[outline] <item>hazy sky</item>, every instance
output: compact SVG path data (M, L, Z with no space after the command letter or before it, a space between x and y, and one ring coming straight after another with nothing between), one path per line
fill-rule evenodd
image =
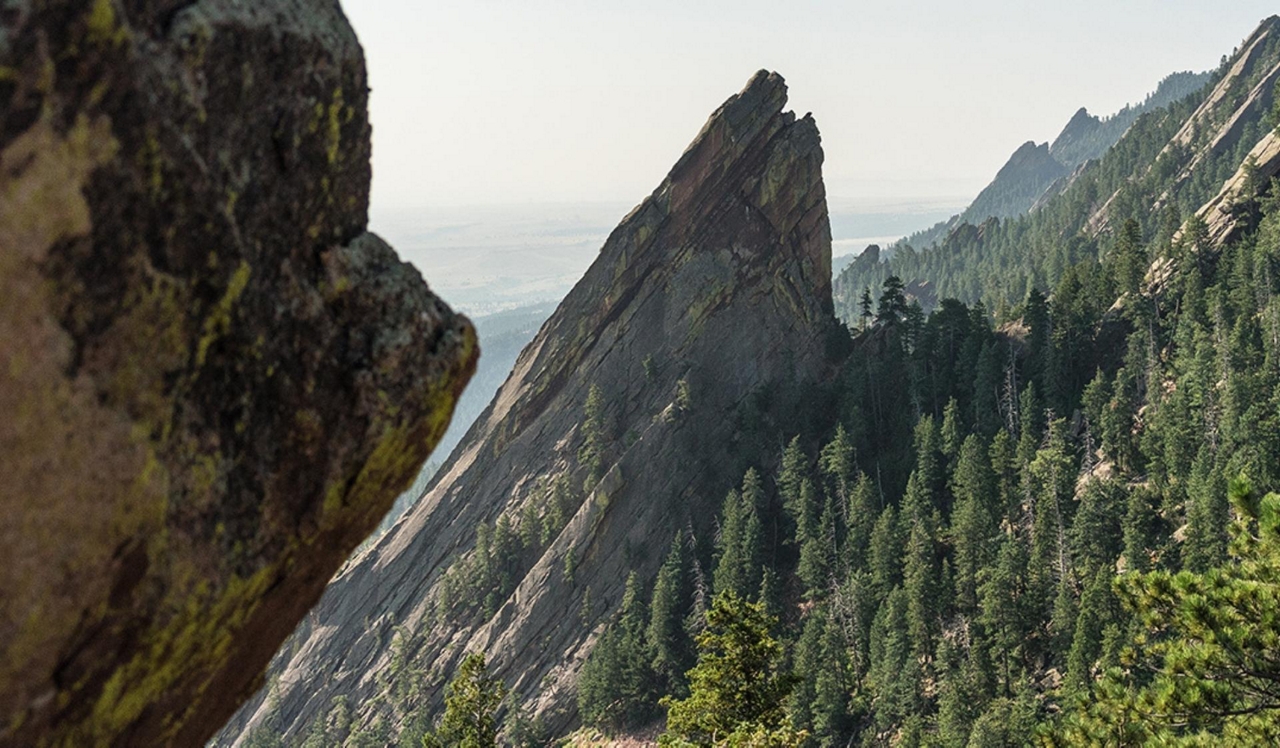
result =
M504 0L342 0L367 52L372 90L375 211L466 204L597 201L636 203L654 188L713 110L761 67L779 71L789 83L791 109L813 112L823 136L829 194L847 197L957 196L975 194L1021 142L1051 140L1080 105L1102 115L1144 97L1167 72L1212 68L1277 7L1263 0L1097 0L1053 2L1003 0L862 2L645 0L552 2Z

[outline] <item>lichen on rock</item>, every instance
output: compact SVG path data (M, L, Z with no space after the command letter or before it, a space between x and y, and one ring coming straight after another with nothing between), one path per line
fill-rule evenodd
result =
M471 324L430 293L419 274L366 228L370 172L367 88L362 51L337 3L330 0L153 0L51 0L7 5L0 17L0 474L6 477L0 505L0 745L195 745L206 740L254 689L275 648L318 597L328 579L412 479L445 428L478 353Z

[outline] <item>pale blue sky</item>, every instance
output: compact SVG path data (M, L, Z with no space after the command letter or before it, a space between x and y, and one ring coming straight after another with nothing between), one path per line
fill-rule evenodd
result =
M549 2L506 0L342 0L369 57L374 133L374 212L463 204L602 201L636 203L653 189L714 109L761 67L779 71L788 81L793 109L813 112L824 138L828 192L837 197L914 197L974 194L1022 141L1052 139L1080 105L1102 115L1143 97L1167 72L1212 68L1277 7L1261 0L1090 0L1066 3L1004 0L867 2L654 0Z

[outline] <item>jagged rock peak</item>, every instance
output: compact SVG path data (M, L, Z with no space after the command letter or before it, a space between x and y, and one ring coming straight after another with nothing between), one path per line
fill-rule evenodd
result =
M822 151L817 127L809 114L797 122L794 113L783 111L788 99L785 80L775 72L760 70L750 79L745 87L716 110L655 192L625 219L616 231L624 232L632 219L654 209L663 216L686 209L690 201L722 189L724 183L738 178L751 206L764 212L781 234L791 231L799 220L821 203L825 212L825 193L821 187ZM761 165L750 160L774 145L773 139L786 129L785 147L772 148L767 162ZM825 261L829 273L830 258L817 251L810 259L819 266ZM742 164L758 173L741 175Z
M1085 107L1081 107L1073 116L1057 137L1052 142L1048 151L1056 157L1064 151L1074 148L1101 125L1101 121L1098 117L1091 115Z
M628 573L650 580L677 530L689 529L707 543L723 496L749 466L776 459L776 444L761 442L750 424L767 422L787 431L797 418L827 418L801 390L832 376L832 337L838 329L831 298L831 237L822 177L821 139L812 118L783 113L787 93L781 76L763 71L715 111L663 182L613 230L595 261L519 357L509 378L440 471L425 495L389 532L336 578L307 625L281 654L276 690L262 694L229 725L219 743L242 743L258 724L280 725L289 741L308 733L339 696L364 706L355 723L394 722L398 713L377 714L379 683L396 680L395 668L420 669L432 683L445 683L464 651L483 651L519 700L557 732L574 723L576 676L604 621L617 609ZM537 539L507 569L510 585L479 590L457 588L477 545L477 529L501 526ZM439 706L440 692L432 689L408 711L426 714ZM524 522L549 521L553 511L565 518L532 534ZM392 652L392 630L411 657L410 663Z
M336 0L48 0L4 4L0 14L0 477L0 746L200 745L252 694L273 651L321 594L326 581L408 485L447 424L457 396L474 368L477 342L470 324L429 292L420 275L366 228L370 174L367 81L361 49Z

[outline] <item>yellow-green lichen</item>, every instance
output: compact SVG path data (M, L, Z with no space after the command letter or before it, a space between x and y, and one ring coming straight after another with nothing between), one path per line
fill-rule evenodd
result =
M127 664L115 671L93 703L92 715L83 728L67 736L64 745L94 744L118 736L151 705L165 696L186 677L211 670L225 664L236 637L276 577L276 568L268 566L248 578L232 577L219 594L212 593L206 581L187 593L173 619L164 627L150 634L138 654ZM171 738L182 727L184 714L170 722L167 738Z
M143 147L138 155L139 165L146 176L148 194L152 200L158 200L161 196L163 188L163 170L165 163L159 142L154 132L148 131Z
M163 429L170 419L172 396L165 383L166 374L183 367L189 359L189 346L184 322L190 297L186 284L153 269L144 261L139 261L139 277L126 296L123 311L112 326L113 336L120 342L106 387L111 401L120 404L127 403L140 415L139 422L146 427L146 437ZM77 289L68 289L72 300Z
M229 186L226 191L226 198L224 206L224 211L228 218L234 220L235 216L235 210L240 197L240 192Z
M327 114L328 123L327 136L327 149L329 165L336 164L340 152L343 103L343 89L339 87L334 90Z
M339 522L342 507L368 508L378 499L392 497L408 488L429 451L438 443L448 426L456 403L455 381L460 369L455 368L431 385L423 395L424 421L416 428L400 425L385 428L375 447L348 490L344 481L334 482L328 487L322 506L322 514L324 525ZM473 331L468 328L454 359L460 363L472 361L477 342Z
M197 347L196 363L197 367L203 366L210 346L228 332L230 327L232 309L247 285L251 274L251 269L247 262L242 261L228 283L227 290L206 319L202 336Z
M127 31L119 24L113 0L94 0L90 8L86 21L86 32L88 40L92 43L106 45L112 45L124 42L128 37Z

